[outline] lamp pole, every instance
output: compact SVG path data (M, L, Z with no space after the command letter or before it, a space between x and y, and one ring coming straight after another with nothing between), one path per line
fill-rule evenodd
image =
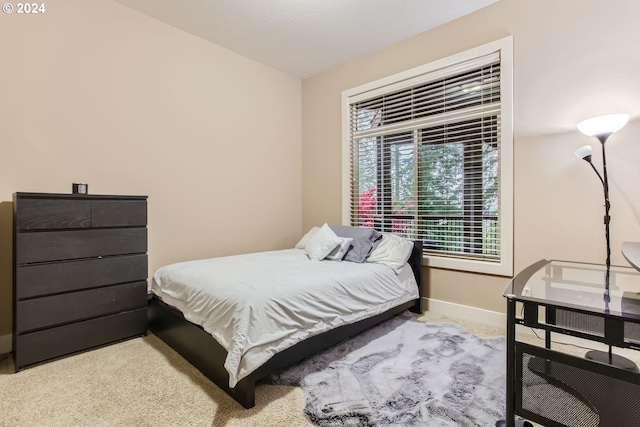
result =
M610 259L611 255L610 240L610 210L609 191L606 158L605 142L612 133L606 133L595 136L601 142L602 150L603 172L603 178L601 178L604 190L605 208L604 225L605 223L606 253L606 258L607 274L606 281L607 289L608 291L609 279ZM590 163L594 169L595 171L595 168L592 163Z
M600 133L602 134L592 135L600 141L602 148L603 172L602 176L595 166L592 161L592 151L590 146L581 147L580 149L576 150L576 155L589 163L589 164L600 180L603 188L605 207L604 226L605 224L606 256L605 291L604 298L608 312L608 303L610 302L609 287L610 265L611 252L610 245L610 207L608 181L608 177L606 163L606 156L605 143L612 132Z
M580 131L585 134L597 138L601 144L602 148L602 152L603 174L601 175L591 161L591 146L586 146L576 150L575 154L589 163L594 171L598 176L603 186L605 205L605 212L604 221L605 229L606 251L605 290L604 294L605 312L609 314L610 292L610 278L611 258L610 235L610 209L609 190L606 157L605 144L608 138L626 124L629 118L628 114L616 114L598 117L580 122L577 126ZM637 371L638 369L635 363L626 360L626 359L616 355L615 360L616 364L626 369ZM593 350L587 353L586 358L601 361L601 352ZM610 344L607 358L610 365L614 365L614 356L612 352L612 347Z

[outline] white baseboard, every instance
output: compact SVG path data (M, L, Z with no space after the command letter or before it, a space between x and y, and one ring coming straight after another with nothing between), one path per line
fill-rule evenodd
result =
M506 328L506 314L464 305L449 302L430 298L426 298L426 309L431 312L477 322L488 325L502 328Z
M13 335L10 334L6 335L0 336L0 354L8 353L12 351L12 336Z

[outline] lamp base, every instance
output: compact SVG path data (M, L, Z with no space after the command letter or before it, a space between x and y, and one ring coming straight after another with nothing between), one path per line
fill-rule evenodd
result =
M639 372L638 366L632 361L622 356L616 354L612 354L612 363L609 363L609 356L608 352L592 350L587 352L585 356L586 359L613 366L634 372Z

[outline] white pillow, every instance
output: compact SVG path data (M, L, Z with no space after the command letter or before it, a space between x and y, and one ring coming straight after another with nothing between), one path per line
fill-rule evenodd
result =
M295 246L296 249L305 249L306 246L311 237L316 234L316 232L321 228L317 227L312 227L301 239Z
M333 250L342 243L342 239L336 235L326 223L308 240L304 250L311 260L315 260L319 261L325 258Z
M413 248L413 242L392 234L383 234L382 238L378 246L372 252L366 261L372 263L380 263L390 266L397 274L406 263L410 256Z
M344 257L347 252L350 248L353 238L341 238L342 242L335 248L331 251L329 255L326 256L326 259L331 260L341 261Z

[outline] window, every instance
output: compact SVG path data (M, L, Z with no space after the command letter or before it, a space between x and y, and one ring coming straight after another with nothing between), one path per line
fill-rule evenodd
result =
M343 92L343 131L344 181L343 192L344 222L353 225L373 227L384 232L391 232L422 241L427 265L492 274L512 275L513 195L511 88L512 78L512 39L508 38L387 78Z

